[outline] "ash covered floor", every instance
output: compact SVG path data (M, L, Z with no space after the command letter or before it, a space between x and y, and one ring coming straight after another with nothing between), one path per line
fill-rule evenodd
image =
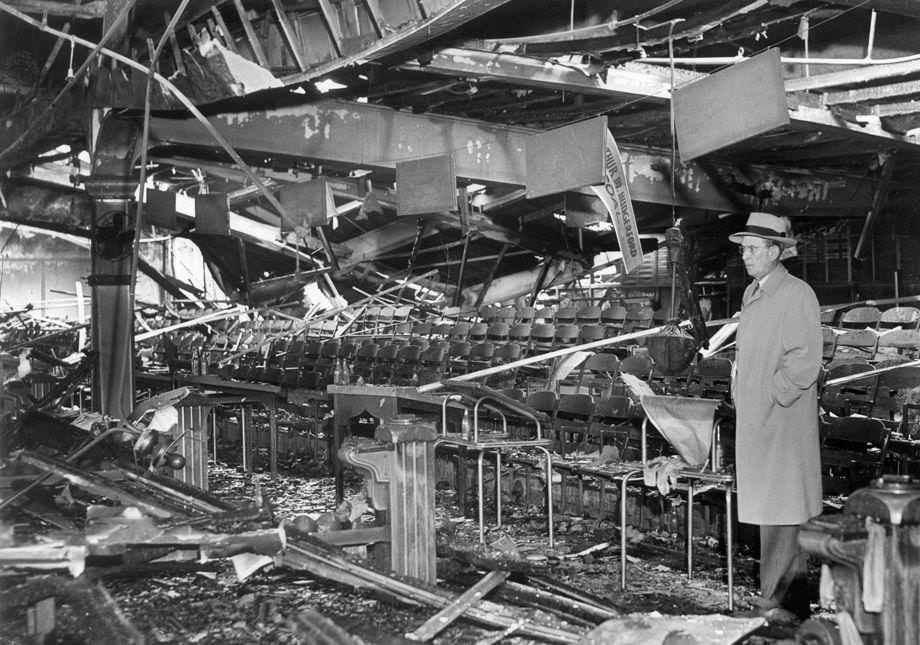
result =
M459 595L495 567L511 571L510 579L564 595L582 593L618 615L649 615L652 622L674 616L695 616L709 624L709 640L683 640L679 643L739 643L761 645L794 639L794 628L764 626L739 640L719 633L719 615L728 615L724 557L715 539L694 539L694 579L686 579L684 537L665 531L644 532L628 528L628 589L620 591L619 531L615 520L556 515L556 547L548 547L545 516L540 508L507 505L502 529L491 528L481 546L476 519L462 515L453 490L439 487L437 508L438 586ZM129 621L152 643L290 643L323 642L303 625L317 611L361 643L411 643L405 636L437 612L435 608L394 603L371 592L338 585L283 567L265 566L241 581L229 559L215 559L201 563L161 562L95 572ZM335 504L334 481L325 466L306 457L285 462L274 482L266 472L248 475L237 465L210 464L210 492L243 502L261 495L270 505L277 521L308 525L311 530L335 530L344 510ZM597 622L547 606L519 605L496 591L486 598L510 607L522 624L536 624L584 636ZM460 617L429 642L445 645L501 643L522 644L546 642L484 625ZM66 643L94 642L91 628L81 622L80 611L61 602L57 609L58 629L47 642ZM735 547L735 607L747 608L756 590L753 577L757 562L743 547ZM5 616L0 631L0 642L27 643L22 616ZM360 509L363 480L354 473L346 478L346 500ZM363 546L346 549L349 559L368 564ZM640 642L603 636L594 642ZM560 584L555 592L544 584Z

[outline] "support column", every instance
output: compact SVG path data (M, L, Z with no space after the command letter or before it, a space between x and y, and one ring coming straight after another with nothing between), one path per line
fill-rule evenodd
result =
M126 418L133 409L135 388L134 371L133 295L131 289L131 272L135 208L134 196L137 186L134 166L139 129L136 121L121 119L109 115L103 121L94 145L91 177L86 180L86 190L92 200L92 273L89 280L92 291L92 323L93 347L98 353L93 382L93 409L113 417Z

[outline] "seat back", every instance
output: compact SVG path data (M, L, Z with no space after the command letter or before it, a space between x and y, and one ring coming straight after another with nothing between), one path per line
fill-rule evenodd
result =
M604 326L597 324L582 324L579 329L579 334L576 343L579 345L604 339L606 335L606 330Z
M878 338L877 353L895 354L912 358L920 358L920 329L893 329L884 333Z
M533 323L536 314L536 310L534 307L525 305L516 308L514 320L515 323Z
M689 391L698 396L705 398L729 399L731 391L731 383L732 363L728 358L710 356L698 362L692 372L690 379Z
M489 325L484 322L479 322L471 325L468 330L466 339L472 343L479 343L485 341Z
M540 354L548 352L552 350L555 337L556 329L555 325L551 323L538 323L532 326L530 337L530 354Z
M880 336L872 329L852 329L838 335L835 352L835 357L844 354L861 356L871 360L876 354Z
M622 329L626 316L627 312L626 308L618 304L601 310L601 323L608 327L613 328L618 331Z
M476 344L471 347L468 357L468 371L473 372L485 369L491 366L492 359L495 352L495 346L493 342L485 341Z
M486 339L491 342L498 343L503 343L507 341L509 337L510 327L507 322L494 322L488 326L486 334Z
M471 343L464 341L451 343L448 352L448 371L450 376L454 376L467 373L468 369L468 360L472 347Z
M580 329L577 324L572 323L570 324L557 324L553 338L553 346L556 348L562 348L575 345L579 337Z
M529 348L530 337L532 332L532 324L530 323L520 322L522 323L516 323L509 328L508 340L519 343Z
M577 310L575 306L566 306L562 307L557 307L554 318L550 322L554 322L556 325L571 324L576 322Z
M575 322L582 325L592 324L597 326L601 321L601 307L590 305L585 305L577 308Z
M825 363L833 360L836 349L838 333L835 329L826 325L822 325L822 339L823 343L822 352L822 358Z
M563 457L574 449L576 445L586 441L589 436L588 429L591 415L594 408L594 398L587 394L561 394L557 401L554 427L557 449Z
M640 424L643 414L642 408L634 403L627 395L614 395L595 400L594 408L589 422L589 432L593 440L602 446L607 445L612 445L616 448L616 452L613 456L625 461L638 461L641 457L641 439Z
M841 416L847 416L855 412L867 414L871 411L874 400L878 377L874 375L869 375L864 378L838 384L832 382L837 379L873 371L871 366L868 362L860 360L853 361L835 361L828 365L824 379L825 384L820 393L820 403L825 410Z
M459 342L467 340L470 329L470 323L459 322L454 324L451 328L449 335L449 339L453 342Z
M850 416L822 422L820 426L822 482L825 494L846 494L865 486L873 479L881 475L887 451L887 444L890 432L880 420L870 418Z
M909 306L897 306L882 311L879 320L879 328L891 328L900 327L903 329L917 329L920 324L920 308Z
M876 306L860 306L844 311L840 318L840 326L844 328L854 329L877 328L881 317L881 312Z
M423 351L419 358L418 373L418 380L420 384L434 383L440 380L446 374L446 363L447 351L444 347L434 346Z
M352 372L355 379L361 378L366 383L373 383L374 368L380 347L377 343L371 342L361 345L356 352Z
M417 345L409 345L399 348L396 357L396 364L389 382L395 385L410 385L419 383L418 373L422 348Z
M582 364L579 371L576 392L582 392L596 396L608 396L612 394L617 386L616 379L620 366L620 361L614 354L599 352L588 357Z
M632 355L620 361L619 369L621 373L627 373L638 377L646 381L650 378L653 367L651 359L643 355Z
M920 365L898 367L879 373L871 416L886 420L893 425L902 425L902 420L906 417L911 398L911 392L920 389Z

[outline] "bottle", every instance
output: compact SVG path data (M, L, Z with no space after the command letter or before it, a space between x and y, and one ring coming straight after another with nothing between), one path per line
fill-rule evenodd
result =
M342 358L341 361L342 366L341 371L342 384L347 385L351 383L351 372L350 368L346 359Z
M468 410L464 408L464 410L461 422L461 439L466 440L470 440L472 437L472 433Z
M333 376L333 384L342 384L342 371L343 361L342 359L338 359L335 365Z

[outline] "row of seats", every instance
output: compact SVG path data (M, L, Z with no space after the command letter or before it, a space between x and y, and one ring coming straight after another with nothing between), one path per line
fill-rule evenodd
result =
M828 310L822 313L822 323L847 329L888 329L899 327L906 329L920 329L920 308L912 306L896 306L882 310L875 306L860 306L844 310Z
M920 329L895 328L886 330L865 328L857 329L846 329L822 326L823 342L823 357L826 363L842 356L858 356L870 360L891 359L900 356L908 358L920 358Z
M877 419L887 427L897 430L906 437L920 438L920 425L917 420L917 412L920 408L920 366L906 365L875 373L874 366L867 361L858 359L832 361L827 367L824 380L828 385L822 388L821 405L824 410L839 417L849 416L854 414ZM834 380L873 371L871 376L835 385Z

